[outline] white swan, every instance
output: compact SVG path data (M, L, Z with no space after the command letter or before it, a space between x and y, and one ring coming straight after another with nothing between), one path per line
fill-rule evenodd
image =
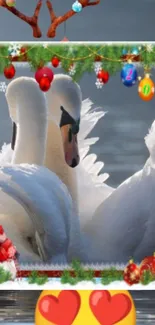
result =
M152 255L155 250L155 201L154 197L155 189L155 121L154 121L149 133L145 139L146 144L149 151L150 155L143 169L136 173L121 184L111 195L96 211L92 220L87 226L86 232L94 246L93 250L90 252L89 259L94 262L127 262L131 256L132 257L139 262L146 256Z
M92 109L93 104L88 98L82 102L82 96L81 89L78 84L73 81L71 77L63 74L56 74L47 95L48 107L49 111L48 118L48 128L46 152L44 165L49 169L58 175L61 180L65 183L73 199L77 204L81 227L83 229L85 225L91 218L97 207L112 193L114 189L104 183L110 175L105 173L100 175L99 174L105 163L97 161L97 155L93 154L88 154L91 146L97 142L100 138L88 138L88 136L97 123L105 114L100 108ZM78 140L80 157L80 164L74 169L69 167L65 160L62 139L58 122L62 116L62 108L63 106L63 111L70 112L71 117L72 116L81 109L81 117L80 128L78 136ZM3 145L2 152L0 158L0 163L4 164L11 159L12 153L10 145ZM69 114L64 114L65 122L69 124L72 123ZM30 163L22 153L23 149L21 147L21 152L22 162ZM11 117L14 122L16 121L16 112L15 110L11 112ZM66 131L69 127L67 126L62 129ZM14 147L15 137L13 137L13 145ZM75 144L74 140L72 144ZM66 145L66 151L68 148Z
M97 123L105 114L100 108L92 109L93 104L88 98L82 102L82 94L80 86L75 82L74 82L70 76L62 74L56 74L50 88L46 95L48 104L49 114L48 132L45 162L45 166L56 173L67 186L71 194L73 199L77 204L78 212L80 219L80 224L83 230L85 225L91 218L97 207L112 193L114 189L104 183L108 178L110 176L106 173L99 175L105 163L98 161L96 162L97 158L97 154L88 154L92 145L96 143L99 139L98 137L94 138L87 138L90 133ZM61 136L59 128L55 122L58 119L61 112L60 108L62 108L64 112L66 111L72 114L81 106L81 115L80 128L78 136L78 140L80 156L80 164L74 169L69 167L65 160L63 147L62 146ZM70 118L65 112L64 115L67 125L67 130L70 123Z
M11 82L7 89L6 96L11 115L16 119L14 121L17 125L17 134L15 146L11 164L0 168L0 224L2 224L9 238L10 237L20 253L22 261L31 262L45 260L62 263L65 262L69 253L69 244L71 232L76 224L76 229L75 240L78 233L78 219L74 218L74 212L71 198L67 189L57 176L46 168L39 165L43 165L45 152L47 127L47 107L44 94L40 91L37 83L32 78L21 77ZM76 117L80 115L80 108L76 113ZM39 254L37 251L36 243L39 244ZM27 238L32 238L31 245ZM20 164L24 161L30 164ZM77 236L78 241L80 236ZM73 246L71 250L73 253Z

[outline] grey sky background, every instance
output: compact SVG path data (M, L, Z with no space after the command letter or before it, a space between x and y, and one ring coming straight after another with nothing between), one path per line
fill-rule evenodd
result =
M82 12L71 18L67 22L67 31L66 35L70 41L155 41L155 0L102 0L99 5L86 8L82 10ZM0 6L0 41L30 41L34 40L32 34L31 28L27 24L16 17ZM45 0L43 0L43 6L40 15L39 24L43 33L43 37L39 40L44 41L60 41L64 35L64 26L60 25L57 30L57 36L53 39L48 39L46 36L47 31L50 24L50 19ZM37 0L16 0L17 8L25 14L30 15L33 13ZM63 1L59 0L53 0L52 3L57 15L61 15L70 9L74 1L75 0L67 0Z
M155 118L155 97L149 102L142 101L138 94L138 83L134 86L130 88L125 87L120 80L120 71L115 76L111 76L108 83L100 90L96 88L95 82L96 78L95 73L85 74L79 83L81 87L84 99L89 97L94 103L95 108L99 106L108 113L102 118L93 131L91 135L100 137L100 140L93 146L92 151L98 155L98 159L105 162L104 171L109 173L110 177L108 183L115 187L127 178L143 167L148 157L148 151L145 145L144 138L148 132L148 130ZM12 127L8 112L8 109L4 93L0 93L0 146L5 142L9 143L11 138L12 131ZM29 70L29 68L17 68L16 77L23 75L28 76L34 76L34 73ZM155 71L152 71L152 78L155 82ZM54 73L60 73L61 69L55 69ZM1 75L1 81L7 80ZM139 70L140 75L143 76L143 71Z

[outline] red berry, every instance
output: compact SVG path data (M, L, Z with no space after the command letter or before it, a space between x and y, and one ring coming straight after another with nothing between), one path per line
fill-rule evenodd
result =
M51 83L49 79L47 78L49 77L42 77L40 80L39 85L40 89L45 92L47 92L50 88Z
M51 83L54 77L53 71L49 68L47 67L42 67L44 68L40 68L36 71L35 76L35 78L38 83L40 83L41 78L44 77L48 77L48 78Z
M14 65L10 64L12 65L10 65L4 69L4 74L7 79L12 79L14 76L16 72Z

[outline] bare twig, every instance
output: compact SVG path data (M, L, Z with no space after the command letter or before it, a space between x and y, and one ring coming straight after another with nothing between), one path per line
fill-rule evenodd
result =
M33 33L33 37L38 38L40 38L42 35L41 31L38 25L38 19L40 11L42 4L42 0L39 0L36 6L34 13L32 17L27 16L22 13L17 9L15 7L11 7L6 4L6 0L0 0L0 7L3 7L9 11L20 19L24 21L32 27Z
M47 37L52 38L54 38L56 34L56 30L58 26L62 23L66 21L77 13L72 10L70 10L62 16L59 16L57 17L54 11L52 4L50 0L47 0L46 2L48 10L49 10L51 20L51 24L49 28L47 33ZM100 0L97 0L92 2L89 0L79 0L79 3L81 3L83 9L84 8L90 6L98 5L100 2Z

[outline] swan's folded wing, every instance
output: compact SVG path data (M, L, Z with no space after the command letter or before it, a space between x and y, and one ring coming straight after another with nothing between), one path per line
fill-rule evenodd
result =
M80 223L83 229L92 218L96 210L104 200L110 196L113 191L111 187L107 185L103 182L106 178L106 174L96 175L95 176L102 167L102 163L98 162L95 170L95 166L94 169L94 174L89 173L84 169L82 165L80 165L77 168L78 190L78 201L79 209Z
M47 241L50 240L51 236L57 234L58 238L64 236L64 232L69 233L70 221L70 215L72 207L72 201L70 196L66 188L56 175L47 169L43 167L24 165L15 165L0 168L0 186L2 191L10 196L23 206L23 207L27 212L32 222L34 227L34 231L37 231L41 238L46 237L46 246L48 245ZM66 217L64 219L62 215ZM49 245L50 248L50 242Z
M25 186L24 187L20 185L15 176L16 172L16 170L14 175L11 175L11 171L12 169L10 166L9 171L6 166L5 168L0 168L0 190L4 193L5 193L13 199L22 206L29 216L32 221L32 223L36 229L40 232L42 232L42 227L38 221L38 219L35 212L35 206L33 203L33 199L30 199L27 193ZM5 203L1 200L1 196L0 199L1 211L2 213L3 203Z

